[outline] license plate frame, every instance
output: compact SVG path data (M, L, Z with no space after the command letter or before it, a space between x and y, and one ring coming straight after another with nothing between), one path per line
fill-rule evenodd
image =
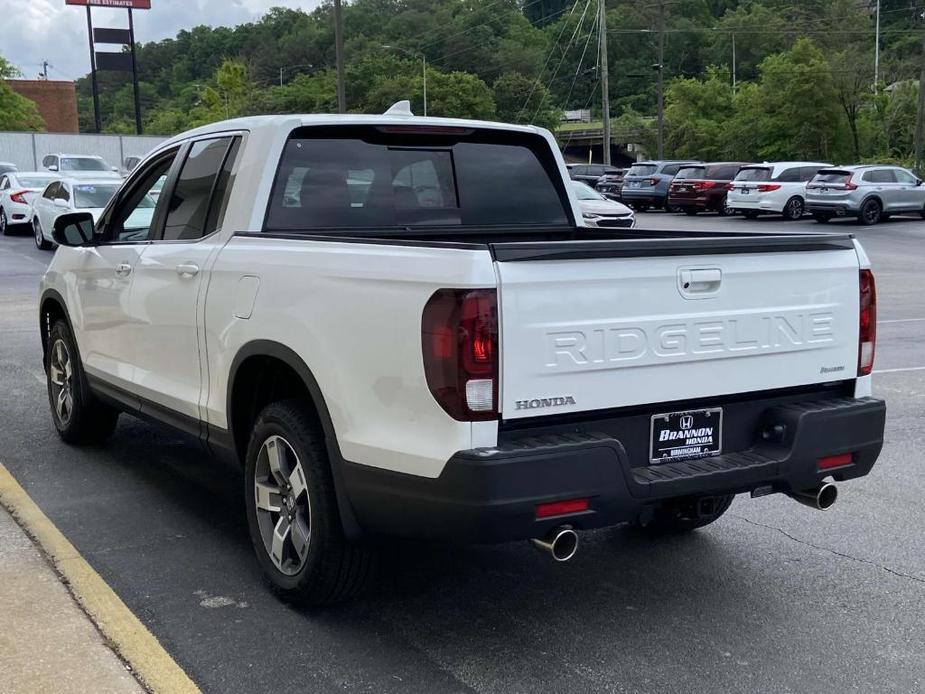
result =
M714 407L655 414L650 417L650 431L649 462L653 465L714 457L722 454L722 439L723 407ZM665 431L669 432L665 441L661 440Z

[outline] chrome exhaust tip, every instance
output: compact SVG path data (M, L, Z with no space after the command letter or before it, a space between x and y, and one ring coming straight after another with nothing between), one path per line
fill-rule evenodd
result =
M543 538L535 538L530 540L533 546L540 550L549 554L555 562L566 562L573 558L577 552L578 546L578 534L569 526L560 526L552 531Z
M837 486L831 483L826 483L815 489L812 489L799 492L790 493L789 496L798 502L817 510L826 510L833 506L837 499L838 493Z

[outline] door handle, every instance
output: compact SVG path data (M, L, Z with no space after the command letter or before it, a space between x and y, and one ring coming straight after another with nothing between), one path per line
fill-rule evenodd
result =
M198 274L200 270L199 266L193 263L184 263L176 265L176 269L178 275L183 276L187 276L192 277Z
M115 268L115 274L119 277L125 277L129 275L132 270L132 266L127 263L119 263Z

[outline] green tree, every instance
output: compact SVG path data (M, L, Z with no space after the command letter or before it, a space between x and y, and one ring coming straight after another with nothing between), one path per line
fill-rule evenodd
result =
M495 106L491 92L486 84L476 76L460 72L445 73L428 68L428 115L437 116L493 120L495 116ZM366 103L368 111L380 113L397 101L410 98L413 111L418 114L423 112L422 75L389 77L379 82L370 92Z
M496 108L496 116L500 121L516 123L527 123L554 130L560 121L560 112L550 104L549 94L544 85L540 84L538 80L530 78L515 72L502 75L492 84L492 93Z
M701 158L705 160L720 160L728 150L728 124L735 114L732 89L727 68L710 67L704 80L689 78L677 78L671 81L666 91L665 122L665 147L669 155L678 158Z
M0 55L0 130L11 130L15 131L30 130L45 130L45 124L38 111L36 104L32 101L18 94L7 84L7 80L20 76L20 72Z

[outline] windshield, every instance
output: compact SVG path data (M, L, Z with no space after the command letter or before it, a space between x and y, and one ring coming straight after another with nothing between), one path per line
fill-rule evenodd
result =
M586 184L578 182L574 182L573 185L578 200L606 200L606 198L598 193Z
M762 167L747 167L740 170L734 180L737 181L753 182L768 181L771 177L771 169Z
M75 208L103 208L108 202L118 189L118 185L94 184L82 184L74 186Z
M544 141L534 135L472 131L468 129L412 132L364 126L315 128L296 130L284 149L273 188L265 226L266 230L287 230L469 226L556 226L570 223L562 190L557 187L556 164Z
M681 168L675 178L678 179L701 179L705 177L705 167L684 167L686 168Z
M55 180L55 176L29 176L27 177L17 177L16 181L21 187L39 190L45 187L50 181Z
M60 170L65 171L109 171L110 167L101 159L90 157L61 157L61 163Z
M852 173L843 171L821 171L813 178L812 182L817 183L844 184L850 179Z
M658 167L654 164L636 164L629 169L626 176L647 176L655 173Z

